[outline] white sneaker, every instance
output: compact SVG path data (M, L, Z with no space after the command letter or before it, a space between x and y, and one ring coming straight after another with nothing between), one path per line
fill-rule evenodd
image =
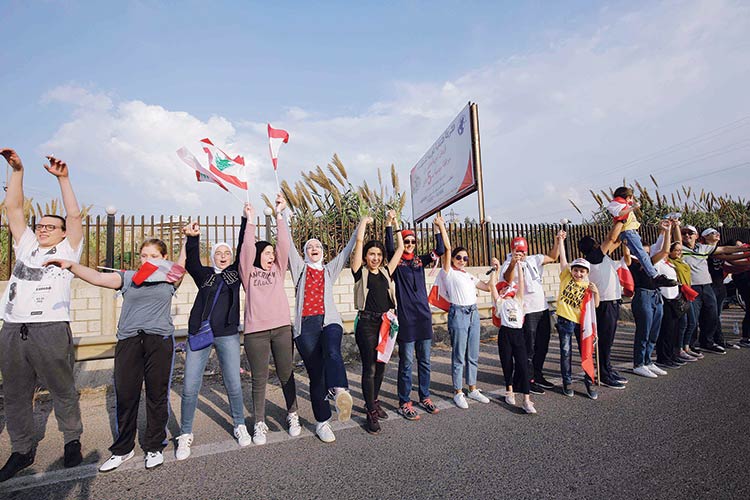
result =
M147 452L145 459L145 469L152 469L157 467L163 464L164 460L163 453L160 451L156 452Z
M481 403L489 403L490 401L487 397L483 395L479 389L478 388L468 393L468 397Z
M266 440L266 435L268 431L268 428L265 422L259 422L254 425L254 431L252 439L253 443L257 445L262 445L266 444L267 438Z
M528 414L536 414L537 412L535 408L533 403L530 401L525 401L522 405L523 410Z
M316 434L319 438L319 439L325 443L331 443L335 441L335 436L330 426L329 420L324 422L318 422L316 425Z
M666 375L669 373L668 372L660 368L654 364L652 363L653 364L645 365L648 370L657 375L662 376Z
M134 450L126 455L113 455L99 467L99 472L108 472L114 470L120 466L124 462L134 457Z
M178 444L175 455L177 460L179 461L187 459L190 455L191 451L190 447L193 441L193 433L186 433L188 434L183 434L177 437L177 442Z
M334 398L335 406L339 421L343 422L350 419L353 404L353 400L349 392L346 389L338 388Z
M515 406L516 402L514 393L512 392L506 392L505 399L505 401L508 405Z
M302 430L299 421L299 417L296 411L288 414L287 418L288 430L289 435L293 437L299 436Z
M237 440L240 447L244 447L249 446L253 442L253 438L250 436L246 426L242 424L234 428L234 436Z
M453 400L457 407L464 409L468 409L468 403L465 398L463 391L454 395Z
M647 378L657 378L657 375L649 370L645 365L641 365L641 366L636 367L633 369L633 373Z

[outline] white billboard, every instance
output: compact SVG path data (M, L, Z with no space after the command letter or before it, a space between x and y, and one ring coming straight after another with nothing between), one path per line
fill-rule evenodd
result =
M461 198L477 190L477 178L475 170L474 153L472 147L472 106L470 102L458 115L419 161L411 170L410 177L413 221L417 223Z

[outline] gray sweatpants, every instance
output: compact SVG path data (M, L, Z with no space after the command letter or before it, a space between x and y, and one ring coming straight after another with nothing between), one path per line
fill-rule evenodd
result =
M38 378L52 395L55 414L59 430L64 434L64 443L81 438L82 426L79 403L79 395L75 387L73 374L74 352L69 322L17 323L5 322L0 330L0 368L3 378L5 416L13 452L26 453L36 446L36 434L34 426L33 407L34 391Z
M245 334L244 339L245 352L251 367L253 408L254 408L254 423L265 422L266 387L269 376L269 365L271 352L273 356L277 375L280 381L288 413L297 412L296 389L293 371L293 343L291 326L289 325L270 330Z

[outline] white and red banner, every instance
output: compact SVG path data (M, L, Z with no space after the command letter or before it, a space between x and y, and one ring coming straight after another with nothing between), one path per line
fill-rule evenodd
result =
M223 181L245 190L247 189L245 166L244 158L238 155L234 159L218 147L214 145L210 139L205 138L200 141L202 143L204 152L208 155L209 170Z
M278 157L280 148L282 144L288 143L289 139L289 134L287 131L280 129L274 129L269 123L267 126L268 130L269 146L269 150L274 169L277 170L278 164Z
M183 162L195 170L197 182L209 182L214 183L226 191L229 189L212 173L200 164L197 158L185 147L181 147L176 153Z
M592 381L596 380L595 374L594 355L594 344L597 334L596 311L592 292L587 290L582 300L581 321L581 343L580 347L581 355L581 364L584 371Z

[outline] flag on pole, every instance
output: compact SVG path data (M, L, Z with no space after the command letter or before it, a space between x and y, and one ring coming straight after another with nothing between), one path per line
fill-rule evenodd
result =
M269 123L268 125L269 149L274 169L275 171L277 168L278 155L282 143L288 143L289 139L289 135L287 131L280 129L274 129Z
M247 185L246 178L244 158L238 155L234 158L231 157L218 147L213 144L210 139L204 138L199 142L203 143L203 150L208 155L209 167L210 171L222 180L239 188L247 190Z
M197 158L189 151L185 147L181 147L177 152L178 157L186 164L195 170L197 182L213 182L226 191L229 189L221 182L218 177L201 165Z
M592 291L586 290L582 303L581 310L581 343L580 347L581 355L581 364L584 371L589 376L592 381L596 381L593 356L594 350L594 341L597 335L596 313Z

